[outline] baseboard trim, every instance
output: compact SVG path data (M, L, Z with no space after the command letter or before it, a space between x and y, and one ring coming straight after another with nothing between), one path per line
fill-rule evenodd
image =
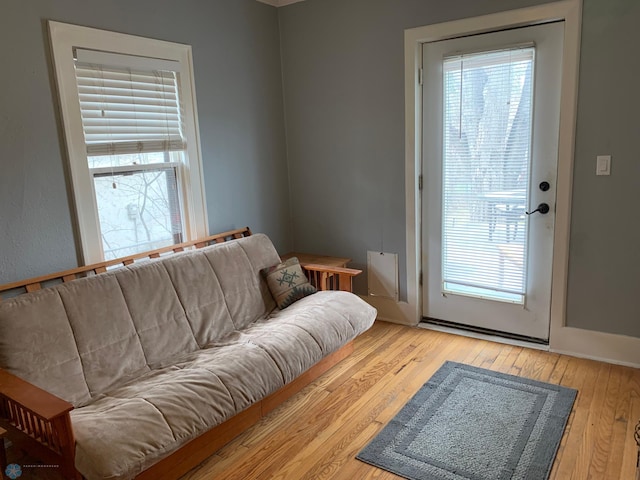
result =
M431 323L424 322L420 322L417 327L419 328L452 334L466 337L514 346L523 347L543 351L549 351L549 345L533 342L529 342L521 340L484 333Z
M449 327L456 330L468 331L494 338L504 338L527 344L538 344L548 346L548 341L546 340L516 334L512 333L499 331L471 325L467 325L433 318L423 317L420 323L433 324L445 327Z
M548 351L593 360L636 368L640 368L640 338L568 327L554 328L552 324L550 335ZM378 310L378 319L392 323L411 326L419 326L418 317L414 306L406 302L395 302L394 300L381 297L361 296L361 298ZM500 337L473 335L468 334L460 330L452 328L444 331L452 333L504 343L519 345L519 343L509 342ZM528 348L541 348L524 342Z
M636 368L640 368L640 338L582 329L571 327L564 327L556 329L552 329L550 337L550 351L573 356Z

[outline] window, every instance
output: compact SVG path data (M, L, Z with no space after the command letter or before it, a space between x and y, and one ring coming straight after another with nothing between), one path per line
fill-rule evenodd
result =
M189 46L54 22L49 22L53 52L83 254L85 263L120 257L204 236L207 232L206 212L200 160L191 55Z

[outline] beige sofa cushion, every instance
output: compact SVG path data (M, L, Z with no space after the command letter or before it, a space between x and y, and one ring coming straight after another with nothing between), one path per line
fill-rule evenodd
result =
M267 322L269 326L277 325L284 329L296 327L305 331L312 337L317 344L323 356L330 354L370 327L369 319L377 314L374 308L359 298L348 292L324 291L304 298L283 310L275 310Z
M276 362L282 372L285 383L290 382L321 359L340 348L361 333L369 329L376 317L376 310L357 296L347 292L326 291L315 293L296 302L283 310L275 310L268 318L258 322L239 333L242 341L254 343L264 348Z
M130 479L191 439L264 398L297 377L324 357L370 327L377 312L357 296L344 292L319 292L240 331L235 331L211 347L189 353L172 366L148 373L126 385L109 392L88 406L72 411L72 420L77 442L76 464L80 472L89 480ZM133 409L131 416L126 416L129 406Z
M323 357L322 352L317 343L306 331L295 326L282 327L276 323L267 320L259 322L242 331L235 332L230 336L229 340L234 342L255 345L266 353L274 361L278 368L283 384L289 383L313 365Z
M57 288L64 304L80 356L86 381L92 396L102 393L140 375L149 370L140 341L120 286L114 274L107 273L93 277L76 280Z
M241 247L248 258L254 274L258 280L258 284L260 288L260 294L266 307L264 312L269 313L276 307L275 303L267 285L260 273L263 269L280 262L280 258L271 241L265 234L256 234L237 242Z
M234 344L191 353L176 365L148 373L136 380L111 392L88 406L72 411L72 422L77 441L76 466L83 476L91 480L116 479L131 479L163 457L178 449L182 445L212 427L221 423L282 386L281 374L274 363L262 349L252 344Z
M91 398L84 376L81 361L63 303L57 290L53 289L47 289L0 302L0 367L75 405L83 404Z
M163 263L175 289L184 310L191 329L197 343L201 347L211 343L232 332L234 327L231 317L228 311L220 283L207 257L200 251L194 251L168 257Z
M125 269L120 269L115 272L115 276L118 281L141 344L148 367L154 368L168 364L174 356L181 355L198 349L197 343L171 279L163 262L154 262L147 264L133 265ZM183 262L183 269L187 270Z
M177 293L197 343L201 347L213 344L235 330L240 329L258 319L263 318L275 308L275 304L259 272L264 267L280 261L279 257L268 237L262 234L256 234L238 241L207 247L199 250L168 257L161 261L165 268Z
M167 451L167 445L175 444L173 434L162 413L154 405L142 397L116 401L112 399L105 399L85 408L73 410L71 414L76 443L76 468L87 479L131 479L146 466L148 461L158 460L159 455Z
M205 255L211 264L219 280L229 314L236 330L242 329L247 325L268 314L266 298L261 295L260 276L254 272L250 259L237 241L232 243L224 244L204 250Z

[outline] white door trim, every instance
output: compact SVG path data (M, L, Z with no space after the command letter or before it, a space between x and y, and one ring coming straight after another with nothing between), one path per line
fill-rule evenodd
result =
M417 326L422 316L422 294L418 279L421 262L421 201L418 185L422 162L422 114L418 105L422 105L422 92L418 80L422 59L422 43L447 39L458 36L489 32L505 28L532 25L557 20L565 20L558 162L558 168L551 310L550 350L631 365L639 365L640 339L566 327L566 307L573 170L577 105L582 9L582 0L564 0L536 6L405 30L405 180L406 204L407 301L392 305L376 305L380 310L380 317L393 318L400 323Z

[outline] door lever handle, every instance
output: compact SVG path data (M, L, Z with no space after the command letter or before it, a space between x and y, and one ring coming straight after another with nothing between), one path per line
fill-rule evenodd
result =
M526 215L531 215L537 212L541 214L546 214L549 212L550 208L548 204L546 203L540 203L536 209L530 212L526 212L525 211Z

